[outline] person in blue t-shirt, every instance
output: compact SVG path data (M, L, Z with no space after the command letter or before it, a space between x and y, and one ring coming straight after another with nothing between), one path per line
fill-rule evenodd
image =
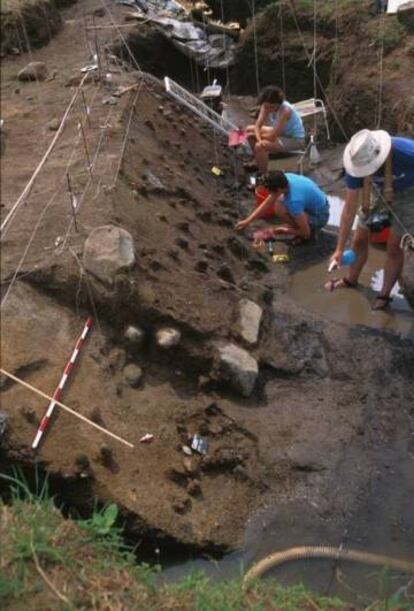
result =
M305 144L305 131L301 116L291 103L285 100L284 92L277 86L267 86L260 92L259 99L260 110L255 124L246 127L246 135L254 156L254 162L245 163L245 170L259 170L262 174L267 171L269 153L279 153L302 150Z
M330 291L340 288L352 288L357 286L360 274L368 258L368 252L370 231L373 226L373 211L384 215L384 211L389 213L391 227L387 245L387 254L384 269L383 286L372 307L375 311L385 309L392 299L390 294L402 270L404 261L404 251L400 246L402 235L414 233L414 139L393 137L383 130L372 131L364 129L354 135L345 149L343 159L345 171L346 194L340 222L339 234L336 249L331 258L331 262L335 267L339 267L343 252L352 228L355 217L358 213L357 227L353 237L352 247L358 258L343 278L331 280L324 286ZM358 211L361 196L363 201Z
M270 192L266 199L245 219L240 221L236 225L236 229L240 231L247 227L251 222L263 216L271 208L274 215L283 223L271 228L267 232L269 238L278 234L287 234L306 240L310 238L313 232L320 230L325 226L329 218L329 205L325 193L310 179L300 175L278 171L271 171L262 178L262 185Z

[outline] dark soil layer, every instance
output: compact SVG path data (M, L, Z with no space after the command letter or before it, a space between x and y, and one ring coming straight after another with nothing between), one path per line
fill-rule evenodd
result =
M407 23L400 23L396 16L387 15L384 19L372 13L372 3L367 0L351 0L337 3L327 2L318 4L317 23L317 70L319 78L317 97L324 97L325 89L335 137L344 138L343 130L348 136L358 129L381 127L393 133L412 135L414 131L414 100L412 94L414 87L414 38ZM308 64L313 52L313 5L309 2L295 2L296 14L289 3L274 3L258 15L257 20L258 67L261 85L283 83L283 63L285 68L287 98L293 102L314 96L313 81L313 70ZM232 90L241 93L255 93L255 60L253 28L249 27L245 32L237 53L231 81ZM383 61L383 93L379 107L380 67L380 57L382 45L384 50ZM334 118L334 112L342 125L341 130Z
M1 7L1 54L15 54L19 52L26 52L33 48L47 44L63 25L59 9L73 4L77 0L28 0L20 3L13 0L4 0Z

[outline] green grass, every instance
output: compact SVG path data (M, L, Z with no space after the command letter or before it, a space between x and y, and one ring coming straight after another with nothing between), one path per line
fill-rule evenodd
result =
M33 494L21 473L14 477L0 475L11 486L12 502L8 505L0 501L0 528L2 543L0 547L0 606L2 610L57 610L68 611L80 609L129 609L151 611L166 609L182 611L265 611L276 609L286 611L315 610L350 610L355 608L337 599L321 597L309 592L301 585L287 588L270 579L253 582L246 591L241 578L212 583L203 573L191 573L172 585L155 585L156 568L144 564L138 565L132 551L124 546L118 522L118 508L112 504L94 512L89 520L64 519L48 492L47 482L38 481ZM400 591L397 595L369 607L370 611L407 611L413 608L407 601L406 592Z

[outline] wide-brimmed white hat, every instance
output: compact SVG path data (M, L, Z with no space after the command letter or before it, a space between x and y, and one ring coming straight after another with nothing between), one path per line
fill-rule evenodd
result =
M382 130L370 131L372 130L364 129L354 134L344 151L343 158L343 162L346 172L354 177L363 177L368 176L376 172L382 165L385 161L391 149L391 137L386 131Z

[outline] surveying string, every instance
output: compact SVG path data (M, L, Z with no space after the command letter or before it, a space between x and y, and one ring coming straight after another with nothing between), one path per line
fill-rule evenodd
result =
M33 449L37 448L43 435L49 426L52 415L57 401L61 400L64 387L71 372L88 333L93 323L92 317L88 317L85 323L82 333L78 339L69 361L67 363L60 381L55 390L47 410L40 423L34 440L32 444Z

